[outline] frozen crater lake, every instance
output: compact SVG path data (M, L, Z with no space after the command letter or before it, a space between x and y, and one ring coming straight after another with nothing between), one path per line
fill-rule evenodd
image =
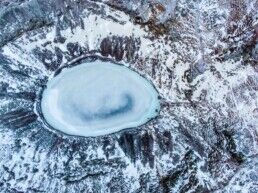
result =
M65 68L56 76L49 80L46 88L43 92L41 103L41 107L43 115L47 123L57 130L70 135L89 136L96 136L110 134L128 128L136 127L144 124L159 114L159 105L158 94L156 90L150 82L136 72L122 65L96 60L97 61L82 64L69 68Z

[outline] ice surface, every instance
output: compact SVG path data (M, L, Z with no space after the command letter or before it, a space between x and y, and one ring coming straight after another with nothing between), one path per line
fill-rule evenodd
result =
M123 129L140 126L158 114L159 108L158 93L150 82L135 72L124 66L98 60L97 61L86 63L70 68L66 68L59 74L48 82L46 90L43 93L41 104L43 114L47 122L54 128L70 135L91 136L96 136L103 135L119 131Z

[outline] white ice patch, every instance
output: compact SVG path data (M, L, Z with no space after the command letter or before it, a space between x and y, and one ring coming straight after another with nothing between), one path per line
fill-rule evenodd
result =
M158 93L149 81L141 76L137 73L124 66L111 63L112 62L103 62L98 60L94 62L81 64L72 68L66 68L59 74L48 82L46 90L43 93L41 104L43 114L47 122L54 128L70 135L91 136L96 136L103 135L119 131L123 129L140 126L158 114L159 108Z

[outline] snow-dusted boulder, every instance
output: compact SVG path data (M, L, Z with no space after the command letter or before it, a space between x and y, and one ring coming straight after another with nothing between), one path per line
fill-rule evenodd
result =
M41 104L43 114L47 122L54 128L70 135L91 136L96 136L108 134L119 131L123 129L135 127L142 125L158 114L159 108L158 93L150 82L134 71L124 66L98 60L97 61L86 63L70 68L63 69L62 72L48 82L47 87L43 93Z

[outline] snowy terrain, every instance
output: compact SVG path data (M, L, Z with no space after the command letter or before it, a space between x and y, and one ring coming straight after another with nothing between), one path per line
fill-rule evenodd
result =
M0 4L0 188L0 192L7 193L24 192L28 193L43 192L49 193L108 192L154 192L203 192L230 193L243 192L258 193L258 83L258 0L171 0L149 0L145 1L131 0L12 0L2 0ZM145 124L134 129L128 129L104 136L92 137L71 136L47 128L39 108L43 91L54 76L59 74L61 69L75 65L80 65L85 58L96 56L125 65L152 82L160 97L160 111L158 116Z

